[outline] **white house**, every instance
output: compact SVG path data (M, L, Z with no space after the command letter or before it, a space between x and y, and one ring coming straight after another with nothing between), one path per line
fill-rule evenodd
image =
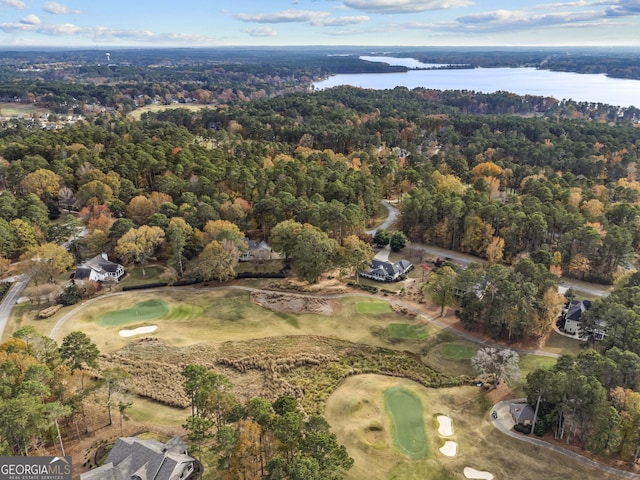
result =
M575 301L570 304L567 313L566 312L564 329L566 333L579 335L580 325L582 320L582 314L591 308L591 302L588 300L583 300L581 301Z
M175 436L165 444L153 439L145 440L135 437L127 437L118 439L111 451L104 465L80 475L80 480L127 480L131 479L146 480L186 480L194 476L195 466L195 459L187 455L187 448L181 437Z
M125 271L122 265L109 261L108 257L106 253L103 253L88 260L79 266L77 268L73 278L75 282L88 280L99 281L111 280L118 281L124 276Z
M394 282L405 278L407 272L408 272L415 266L407 260L402 259L395 263L374 259L371 265L370 270L360 275L362 277L382 282Z

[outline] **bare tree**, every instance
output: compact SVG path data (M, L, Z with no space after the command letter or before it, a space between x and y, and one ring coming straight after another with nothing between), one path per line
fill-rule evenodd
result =
M519 356L514 350L506 349L499 349L492 347L485 347L478 350L471 360L472 367L485 379L492 382L495 389L501 381L509 383L520 378L521 374L519 363Z

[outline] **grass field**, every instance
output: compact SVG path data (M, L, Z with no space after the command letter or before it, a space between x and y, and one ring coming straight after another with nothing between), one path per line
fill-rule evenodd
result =
M160 299L168 305L168 309L153 336L178 346L207 342L240 341L284 335L315 335L339 338L359 343L390 347L389 339L374 335L376 329L386 329L392 324L410 324L406 317L392 311L386 302L363 302L375 306L376 310L389 309L384 315L360 313L362 299L357 297L347 297L340 299L340 307L334 315L298 314L273 311L253 303L248 292L226 289L215 289L167 288L160 291L126 292L106 297L78 310L77 315L66 322L58 334L58 341L72 331L81 330L91 337L102 352L108 353L127 345L131 340L118 336L119 328L125 321L128 329L149 324L149 317L133 319L136 305ZM419 352L421 345L403 344L402 348ZM24 318L22 323L40 327L37 320ZM105 314L107 319L115 314L115 321L107 323L101 319ZM428 336L430 327L420 325ZM72 311L73 306L64 313ZM49 331L54 322L50 322Z
M388 328L389 337L393 339L407 339L420 340L428 338L429 335L424 326L416 324L396 323L391 323Z
M480 388L470 387L428 389L408 380L377 375L360 375L347 378L330 397L325 410L325 415L340 443L344 444L355 462L354 467L346 474L348 480L444 480L463 479L463 468L468 467L491 472L496 479L538 480L542 478L550 480L612 480L616 477L597 471L593 471L562 455L512 439L497 431L489 422L489 405ZM421 400L422 415L433 428L426 428L426 437L431 448L429 454L421 458L412 458L401 453L394 446L391 421L385 411L384 402L385 391L391 388L400 388L409 391ZM458 456L446 457L437 450L445 443L438 435L436 417L440 413L452 418L455 435L452 439L458 443Z
M160 319L169 313L169 305L165 301L157 299L151 299L136 304L129 308L107 312L99 317L98 321L98 325L105 327L113 327L156 320ZM187 316L182 315L182 311L188 309L189 305L176 305L173 310L180 310L180 314L174 317L175 321L181 318L190 318Z
M400 387L393 387L384 391L385 408L391 419L393 436L395 445L404 453L413 458L418 458L426 456L429 451L425 433L423 410L420 398L410 391Z
M34 114L43 115L41 114L49 113L49 110L35 107L35 106L26 104L14 103L0 102L0 116L9 117L16 117L25 115L30 116Z
M359 301L356 305L356 309L357 313L362 314L372 314L387 313L391 312L391 308L389 303L385 302L377 301Z
M166 110L179 109L186 109L193 112L208 108L216 108L212 105L190 104L173 104L169 105L150 105L138 108L127 115L135 120L140 120L143 114L149 112L157 112Z
M451 342L446 342L441 344L437 347L441 355L446 358L453 360L463 360L461 361L470 360L474 356L477 351L477 347L467 344L463 343Z

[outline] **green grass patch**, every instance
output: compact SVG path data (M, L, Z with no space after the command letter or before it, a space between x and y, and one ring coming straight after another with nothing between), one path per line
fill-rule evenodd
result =
M356 302L356 309L357 313L362 314L370 314L389 313L392 311L390 305L386 302L366 301Z
M536 355L524 355L520 357L520 366L523 376L531 372L540 368L547 367L552 367L557 362L556 358L549 357Z
M428 450L423 415L423 409L421 401L417 396L405 388L399 387L393 387L385 390L384 394L385 408L391 419L393 435L398 449L413 458L419 458L428 455Z
M415 324L411 324L391 323L388 328L389 337L393 339L414 339L418 340L428 338L428 333L425 328L421 325Z
M109 312L101 316L98 321L99 325L105 327L111 327L160 319L169 313L169 307L168 303L162 300L152 299L138 303L131 308Z
M172 307L169 313L165 318L167 320L174 320L183 321L195 319L201 317L204 311L202 307L190 304L180 304L172 306Z
M443 343L438 346L440 353L443 357L454 360L469 360L476 354L477 348L471 345L452 342L450 343Z
M297 317L294 315L282 312L275 312L276 316L282 319L288 324L295 328L299 328L299 323Z

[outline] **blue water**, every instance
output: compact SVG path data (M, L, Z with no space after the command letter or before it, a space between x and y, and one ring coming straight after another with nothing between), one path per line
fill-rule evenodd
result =
M640 81L623 79L610 78L603 74L581 74L540 70L533 68L478 68L474 69L430 70L411 70L405 73L351 74L340 74L314 84L315 89L323 89L341 85L349 85L369 89L392 89L398 86L403 86L411 89L420 87L439 90L465 90L488 93L499 91L506 91L521 95L547 96L562 100L572 99L576 101L608 104L623 107L634 106L640 109ZM413 59L387 59L383 57L363 57L363 59L383 59L392 65L402 65L412 68L421 68L434 67L430 64L422 64Z

